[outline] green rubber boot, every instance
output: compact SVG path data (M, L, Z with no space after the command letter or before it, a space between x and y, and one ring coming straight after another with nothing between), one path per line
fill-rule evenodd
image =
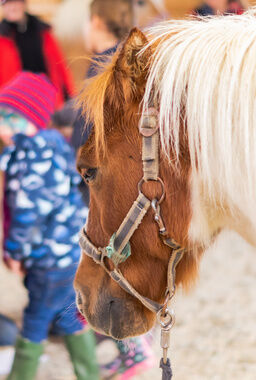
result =
M66 346L69 352L74 369L76 375L78 380L99 380L99 368L97 363L96 354L96 342L94 334L92 330L90 330L79 334L64 336Z
M16 346L15 356L11 371L6 380L33 380L35 377L39 362L40 357L43 352L43 345L41 344L34 343L20 337L17 339Z

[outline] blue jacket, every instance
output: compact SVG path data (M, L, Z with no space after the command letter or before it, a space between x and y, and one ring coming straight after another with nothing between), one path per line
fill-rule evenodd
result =
M8 206L10 210L11 223L5 243L5 250L13 259L23 261L25 268L63 268L79 261L80 253L78 242L78 234L87 216L88 209L84 207L78 187L81 180L75 169L75 159L73 150L57 130L45 130L30 138L21 134L16 135L14 139L15 143L14 147L7 148L1 158L1 168L6 174L6 189L5 194Z

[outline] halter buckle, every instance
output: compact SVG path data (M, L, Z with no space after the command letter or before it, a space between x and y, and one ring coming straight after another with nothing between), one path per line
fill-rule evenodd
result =
M149 108L146 114L144 114L140 121L139 130L142 136L147 137L149 137L153 135L158 131L159 127L159 121L158 112L155 108L151 107L153 108Z

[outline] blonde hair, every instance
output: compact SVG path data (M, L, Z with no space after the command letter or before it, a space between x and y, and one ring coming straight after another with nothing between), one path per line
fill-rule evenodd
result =
M152 93L160 108L160 121L161 141L163 150L168 157L171 148L175 151L177 164L179 159L181 124L186 126L193 175L200 179L213 200L221 193L223 203L228 200L231 206L241 205L251 220L255 220L256 201L256 36L255 8L243 15L223 16L191 20L164 22L150 29L150 46L156 46L147 83L143 108L147 110Z

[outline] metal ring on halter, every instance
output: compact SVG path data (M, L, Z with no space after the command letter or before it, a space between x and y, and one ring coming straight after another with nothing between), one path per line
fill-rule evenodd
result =
M161 328L166 329L168 330L172 328L175 323L175 316L174 311L169 309L170 308L166 308L165 311L165 315L163 315L163 309L160 309L158 313L157 314L157 318L159 325L160 323Z
M101 253L101 257L100 264L109 275L110 273L110 271L106 265L104 260L106 259L104 258L108 258L107 253L106 255L106 250L103 248L99 248L99 250Z
M165 187L164 183L160 177L158 177L157 180L153 180L145 181L144 178L141 179L138 184L138 189L139 193L144 195L143 191L142 190L142 185L147 182L151 181L160 183L162 189L162 193L160 198L161 199L157 200L157 204L160 205L163 201L165 197Z

